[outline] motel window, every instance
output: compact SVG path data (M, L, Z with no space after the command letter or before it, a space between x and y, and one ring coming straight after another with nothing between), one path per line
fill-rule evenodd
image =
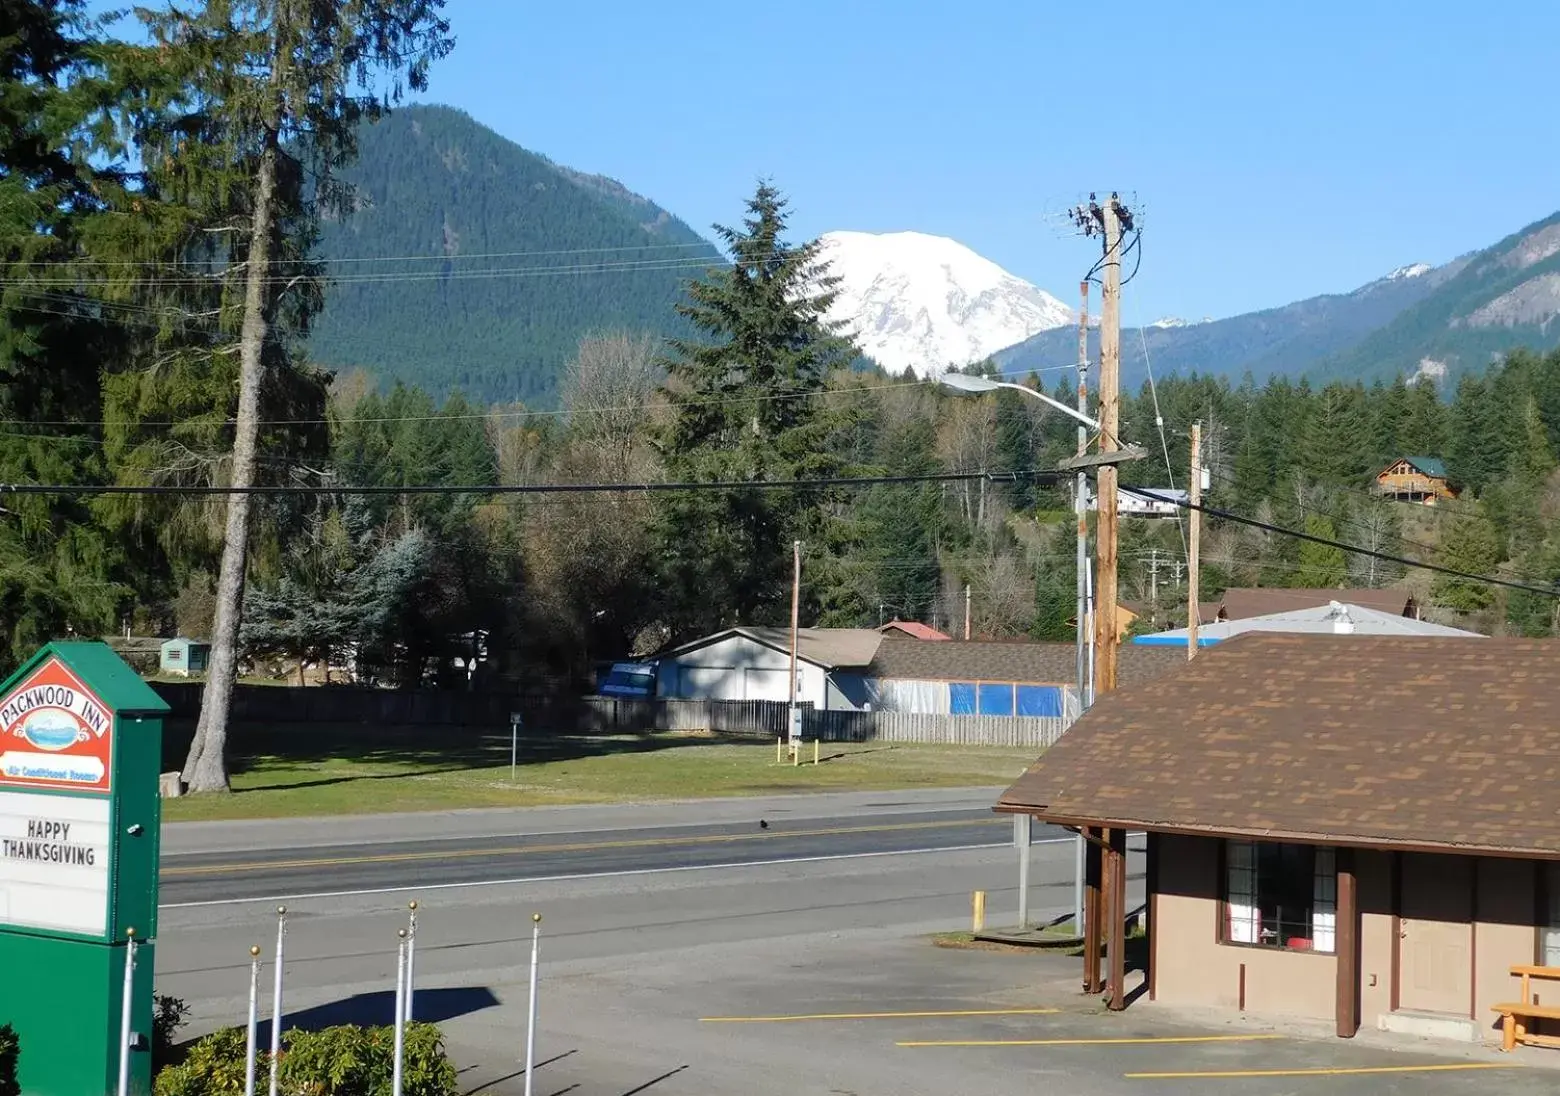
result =
M1545 873L1543 890L1547 909L1547 915L1541 933L1539 958L1542 965L1560 967L1560 862L1548 862L1543 865Z
M1333 849L1261 842L1229 841L1226 845L1225 912L1222 940L1227 943L1332 953L1335 948L1336 869Z

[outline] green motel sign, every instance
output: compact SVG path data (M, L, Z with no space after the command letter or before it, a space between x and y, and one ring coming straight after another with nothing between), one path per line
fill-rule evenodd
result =
M159 778L164 701L117 655L102 642L61 642L42 649L0 688L0 1024L12 1024L21 1039L20 1084L25 1096L102 1096L116 1092L122 1054L121 1026L125 973L131 929L137 944L131 996L130 1092L142 1096L151 1091L150 1049L160 821Z

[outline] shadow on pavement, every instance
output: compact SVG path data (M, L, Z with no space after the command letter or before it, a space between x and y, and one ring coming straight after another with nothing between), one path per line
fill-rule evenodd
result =
M525 1071L523 1067L505 1075L493 1078L466 1091L462 1096L475 1096L480 1093L511 1080L524 1076ZM535 1063L533 1071L578 1053L578 1049L572 1049ZM552 1094L552 1096L578 1088L579 1084L573 1084Z
M344 1024L380 1026L393 1023L395 994L391 990L359 994L323 1005L285 1014L283 1031L293 1028L313 1030ZM498 1005L498 1000L488 987L421 988L415 994L415 1019L420 1022L440 1023ZM260 1023L260 1045L269 1046L269 1020Z

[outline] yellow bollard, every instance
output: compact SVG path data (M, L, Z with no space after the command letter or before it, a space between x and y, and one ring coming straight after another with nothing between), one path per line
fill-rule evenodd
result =
M978 890L972 893L972 932L977 934L983 931L985 922L985 906L986 892Z
M813 763L815 765L819 764L819 739L814 738Z
M783 758L782 752L783 750L784 742L783 738L777 737L776 748L777 746L776 759L776 763L778 764L782 762Z

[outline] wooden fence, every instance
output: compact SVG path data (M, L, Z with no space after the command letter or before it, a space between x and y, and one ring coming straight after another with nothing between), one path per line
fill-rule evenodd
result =
M240 685L233 690L232 719L239 723L330 724L339 727L455 727L507 729L511 713L520 713L526 735L567 734L638 734L705 731L724 736L772 739L787 734L788 705L784 702L657 699L573 698L542 702L499 693L384 690L344 686L301 687ZM980 716L815 710L802 705L802 738L833 742L889 742L1044 748L1054 744L1069 724L1062 718ZM170 704L174 718L192 719L198 714L201 684L158 683L153 687Z

